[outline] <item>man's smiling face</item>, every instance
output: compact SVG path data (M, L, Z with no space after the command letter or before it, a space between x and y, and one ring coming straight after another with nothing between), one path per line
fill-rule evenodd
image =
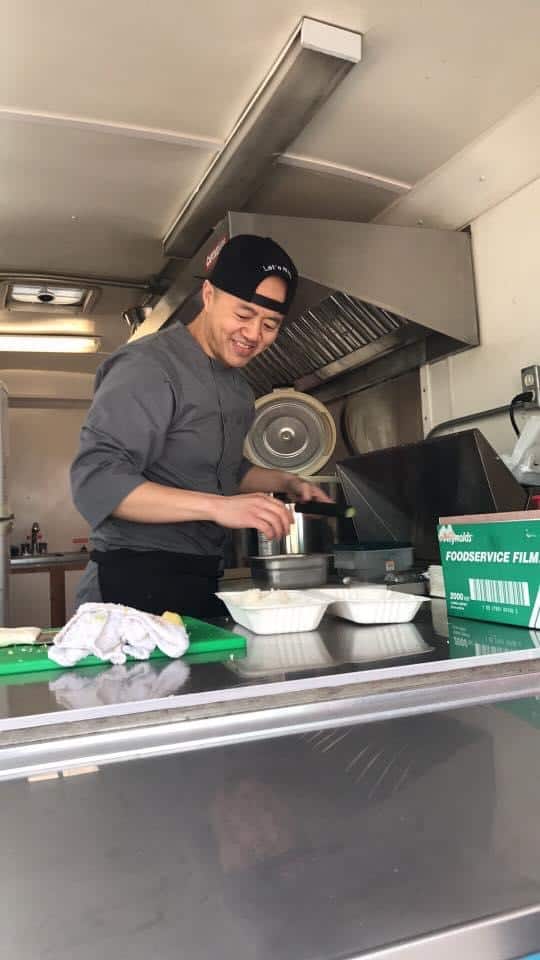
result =
M281 313L241 299L213 286L209 281L205 281L202 289L203 309L200 320L195 323L191 331L208 355L219 360L227 366L240 368L272 345L277 336L284 317ZM256 294L284 303L287 295L287 285L279 276L267 276L257 287Z

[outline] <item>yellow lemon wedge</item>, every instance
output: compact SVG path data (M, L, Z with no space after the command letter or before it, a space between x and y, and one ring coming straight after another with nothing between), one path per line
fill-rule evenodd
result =
M184 626L182 618L178 613L169 611L165 611L160 618L167 622L179 626Z

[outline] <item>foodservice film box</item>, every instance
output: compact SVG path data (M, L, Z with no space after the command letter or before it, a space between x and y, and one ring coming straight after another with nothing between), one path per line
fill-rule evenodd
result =
M504 623L540 629L540 510L510 513L441 518L438 527L438 538L444 579L448 614L459 617Z

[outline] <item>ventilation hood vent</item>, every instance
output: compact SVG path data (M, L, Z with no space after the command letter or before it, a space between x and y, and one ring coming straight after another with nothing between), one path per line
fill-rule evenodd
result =
M479 343L470 239L466 233L450 231L239 213L229 213L193 258L182 267L175 281L154 308L148 324L144 323L138 332L141 336L174 321L189 323L200 307L198 277L209 274L223 241L238 234L252 233L271 237L284 247L298 266L300 279L293 307L275 344L246 367L245 373L258 396L274 388L293 386L302 391L312 391L347 372L355 370L383 356L392 354L392 376Z
M295 385L297 389L306 390L315 386L322 380L329 380L407 341L410 334L407 321L401 317L342 293L336 292L285 325L279 339L271 349L251 362L246 369L246 377L258 395L269 392L277 386Z

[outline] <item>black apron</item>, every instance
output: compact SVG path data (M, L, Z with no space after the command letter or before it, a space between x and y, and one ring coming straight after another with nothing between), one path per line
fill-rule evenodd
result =
M135 551L127 549L119 549L105 552L93 550L90 557L98 566L98 579L103 602L123 604L145 612L161 615L166 610L206 620L227 616L227 609L215 595L222 564L221 558L179 554L166 551Z

